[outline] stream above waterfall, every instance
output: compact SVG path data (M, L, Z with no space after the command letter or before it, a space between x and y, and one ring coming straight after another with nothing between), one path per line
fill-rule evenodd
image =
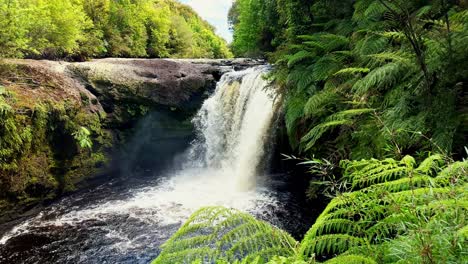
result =
M265 66L225 74L219 82L213 95L207 99L194 119L196 138L185 152L175 158L176 167L164 173L132 178L122 181L116 180L93 189L74 194L64 198L43 209L39 214L18 224L0 238L0 263L148 263L158 255L160 246L169 238L194 211L205 206L223 206L241 210L290 231L299 227L289 219L300 222L301 212L292 204L298 204L293 194L288 192L286 185L288 175L278 174L272 175L268 174L272 137L279 106L274 99L274 95L263 75L268 70ZM158 163L158 157L154 156L154 164Z

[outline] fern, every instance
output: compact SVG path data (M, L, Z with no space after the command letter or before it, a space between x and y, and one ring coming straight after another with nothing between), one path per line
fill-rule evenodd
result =
M335 76L344 75L358 75L363 73L367 73L371 70L368 68L360 68L353 67L349 68L345 68L340 70L334 74Z
M304 60L311 59L315 57L315 54L311 52L305 50L301 50L296 53L295 54L288 57L288 67L290 67L291 68L304 61Z
M368 93L370 89L377 90L390 87L397 83L403 74L406 73L405 68L402 64L396 63L389 63L373 70L367 75L363 79L359 79L353 87L353 91L357 92L355 94L362 95Z
M464 221L468 208L468 198L466 194L468 161L450 163L447 167L444 158L439 155L432 155L418 165L413 157L407 156L399 161L393 159L377 160L343 161L341 165L347 178L356 181L375 177L374 183L364 188L344 193L331 201L307 233L296 250L297 242L286 233L246 214L230 209L211 207L199 210L188 221L170 240L163 245L161 255L152 263L256 263L260 264L313 263L314 256L327 256L342 254L324 263L376 263L381 260L380 254L387 254L384 258L389 258L388 252L398 247L397 242L419 241L409 237L414 236L421 225L426 228L446 223L446 233L435 232L434 236L444 235L450 243L466 238L466 223L460 227L459 221ZM405 174L396 178L388 177L378 177L374 175L383 174L394 175L393 169L402 169ZM456 260L464 251L456 247L449 257ZM429 179L459 179L455 181L436 183ZM447 247L448 243L443 242L440 247ZM417 259L417 256L411 256L406 259ZM419 246L413 242L410 247ZM455 218L451 214L462 216Z
M304 107L304 111L305 117L310 117L313 115L317 115L322 111L328 106L331 105L336 104L339 102L340 96L333 90L323 90L310 97L309 99L305 105Z
M288 256L293 254L292 248L297 242L287 233L264 222L256 220L252 216L241 213L235 210L216 207L208 207L200 210L193 214L180 230L168 241L162 247L163 251L160 255L153 263L192 263L192 261L201 261L201 263L209 263L222 260L232 264L236 261L245 261L249 263L260 257L261 259L266 261L276 255Z
M342 255L325 262L324 264L376 264L378 263L374 260L366 256L358 255Z
M354 109L342 111L334 114L330 116L322 123L312 128L300 141L305 144L305 151L306 151L313 147L318 140L322 137L322 135L330 129L338 126L349 125L353 124L353 117L372 112L375 110L366 108L364 109Z

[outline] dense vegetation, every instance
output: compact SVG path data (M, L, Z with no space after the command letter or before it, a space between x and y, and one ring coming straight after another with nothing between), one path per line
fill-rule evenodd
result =
M73 91L69 82L58 74L54 74L43 68L31 65L1 63L0 68L0 209L1 214L7 213L13 205L31 205L43 200L53 198L62 193L74 190L77 184L103 170L108 161L108 151L113 141L110 132L102 126L106 113L96 107L96 98L90 100L91 94L85 90L81 91Z
M305 157L303 164L309 166L311 184L308 193L310 198L323 199L330 197L329 203L299 244L284 232L239 212L221 208L205 208L196 213L163 248L162 254L154 263L315 263L322 261L329 263L464 263L468 262L467 239L467 187L468 161L457 161L467 156L468 117L467 90L468 72L464 65L468 58L468 13L466 1L435 0L431 1L375 0L236 0L229 14L231 25L234 30L233 52L238 56L266 56L276 67L270 78L278 84L285 99L285 125L290 144L296 154Z
M250 216L233 210L221 208L205 208L195 213L189 220L163 247L162 254L152 263L246 263L295 264L318 263L318 259L331 258L324 263L333 264L412 263L466 263L468 255L465 243L468 235L466 226L467 202L466 192L467 186L468 161L460 162L446 162L441 155L432 155L418 165L413 157L407 156L400 161L391 159L381 160L343 161L341 165L345 172L344 176L350 184L345 192L339 194L330 202L300 243L284 232Z
M0 0L0 57L15 57L59 59L63 58L79 60L100 57L161 57L220 58L229 57L230 53L224 40L216 35L213 27L203 20L189 7L172 0L96 0L92 1L76 0Z

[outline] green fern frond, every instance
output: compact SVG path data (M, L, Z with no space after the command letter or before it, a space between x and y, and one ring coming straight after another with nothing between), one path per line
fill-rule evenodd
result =
M380 35L386 38L391 40L395 40L399 42L400 42L406 39L406 36L401 31L397 31L395 30L393 31L386 31L378 33Z
M287 233L264 222L258 220L247 214L241 213L235 210L218 207L208 207L195 212L189 219L162 247L162 251L158 258L153 261L153 264L164 263L191 263L194 261L205 263L209 263L219 260L227 261L229 263L246 260L253 261L259 257L266 261L276 255L290 256L294 253L292 248L297 242Z
M332 76L338 71L341 69L342 65L340 61L337 61L336 57L329 55L328 56L324 56L322 57L314 63L313 68L312 77L317 81L322 81L326 80Z
M306 143L305 149L304 150L306 151L313 147L318 140L322 137L322 135L330 129L339 126L347 125L351 125L353 122L350 120L336 120L332 121L328 121L320 124L311 129L301 140L302 143Z
M370 34L367 37L362 39L357 42L355 48L353 49L358 55L363 56L379 53L384 51L389 42L388 39L380 35L376 34Z
M304 113L304 105L307 101L307 97L305 93L301 93L296 95L291 95L286 99L285 108L285 123L289 139L289 141L293 148L297 147L299 143L298 141L297 128L299 122L303 119Z
M343 49L349 45L349 39L344 36L327 33L317 33L313 35L303 35L298 37L303 40L303 45L307 46L323 53L327 53L333 51Z
M444 159L442 155L436 154L437 155L432 155L424 160L420 164L416 170L417 171L425 174L432 175L432 172L437 172L441 167L444 161Z
M326 264L377 264L377 262L371 258L366 256L358 255L341 255L325 262L323 263Z
M307 233L302 242L299 250L300 254L306 257L311 255L314 253L321 255L325 253L330 254L338 254L344 252L350 248L354 247L359 246L365 243L364 239L346 234L331 234L315 237Z
M305 144L305 149L306 151L314 146L317 141L322 137L322 135L330 129L338 126L349 125L353 124L353 117L354 117L375 111L373 109L366 108L362 109L355 109L345 110L334 114L330 116L322 123L312 128L300 141Z
M460 184L468 181L468 159L467 161L460 162L462 161L452 163L440 172L438 174L435 179L437 183L441 186L446 186L454 184Z
M306 60L313 59L315 56L315 54L311 52L305 50L301 50L296 53L288 57L288 67L291 68L302 62Z
M364 13L365 17L376 19L377 19L381 18L384 14L384 13L388 11L387 9L381 2L377 1L373 1L367 8Z
M371 89L375 91L378 91L384 88L392 87L396 83L400 80L403 74L407 73L405 68L402 64L391 62L393 63L388 63L371 71L370 73L363 78L357 81L354 85L352 89L356 94L361 95L368 93Z
M363 73L367 73L371 71L370 70L369 68L349 67L351 68L345 68L340 70L333 75L337 76L344 75L344 76L351 75L359 75Z
M304 107L304 112L306 117L309 117L315 115L320 112L328 106L332 104L334 104L338 103L340 98L336 91L332 90L323 90L318 93L317 93L308 100Z
M383 53L372 54L367 56L375 61L380 63L382 62L386 62L390 61L400 63L402 67L408 67L408 68L413 66L412 57L411 59L410 55L404 52L381 52Z

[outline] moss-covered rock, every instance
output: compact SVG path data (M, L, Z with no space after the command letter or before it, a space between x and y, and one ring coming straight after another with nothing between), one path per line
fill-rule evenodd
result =
M124 160L133 159L128 153L138 153L143 169L147 163L152 165L152 156L145 153L158 153L160 163L168 163L174 154L189 143L192 130L190 120L224 72L256 65L263 62L248 60L215 60L103 59L83 63L25 60L4 60L0 62L0 216L14 205L31 205L83 187L86 181L105 172L114 157ZM153 135L147 139L157 145L146 144L144 151L126 147L125 143L131 145L140 120L146 116L146 121L155 125L148 129ZM121 155L111 155L116 149L120 149ZM79 137L81 131L86 131L84 139ZM131 171L135 168L124 168Z
M86 178L95 175L106 166L112 139L108 130L102 128L102 116L105 115L100 105L86 105L82 99L83 95L95 100L95 97L84 88L77 85L75 81L39 65L1 62L0 67L0 132L0 197L2 208L10 204L29 203L51 198L65 191L73 190L76 183ZM82 127L87 127L91 133L91 140L95 143L92 150L82 149L72 135Z

